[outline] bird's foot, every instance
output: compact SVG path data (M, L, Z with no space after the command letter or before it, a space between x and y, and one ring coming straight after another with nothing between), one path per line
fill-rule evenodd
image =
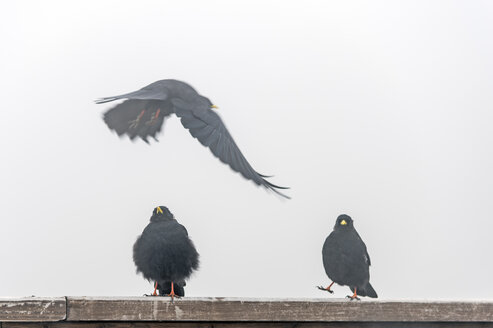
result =
M362 300L358 297L353 295L348 295L345 297L350 299L350 301L356 300L358 301Z
M145 112L145 110L142 110L140 114L139 114L135 120L132 120L128 122L129 124L129 128L134 129L132 128L136 128L139 124L141 119Z
M357 300L359 301L361 299L357 297L357 290L355 287L353 295L347 295L347 299L348 298L350 299L350 301Z
M320 290L326 291L332 294L334 293L334 291L330 289L331 285L327 287L326 288L322 286L318 286L316 287Z
M332 294L334 293L331 289L331 288L334 284L334 280L329 286L325 288L322 286L318 286L317 285L318 289L326 291Z
M171 289L170 293L165 295L166 296L167 296L171 297L172 304L174 301L175 296L176 298L180 298L180 296L176 295L174 291L174 282L171 282Z
M171 297L171 300L173 303L174 299L175 298L180 298L182 297L177 295L173 292L169 293L171 294L165 294L165 296Z
M148 296L158 296L157 292L158 286L158 282L156 281L154 285L154 289L152 294ZM147 296L146 293L145 295Z
M145 123L146 125L151 126L157 123L157 118L153 117Z
M128 124L129 122L129 128L132 129L136 128L139 124L140 120L140 117L137 118L137 119L129 121Z
M153 125L157 123L160 111L160 109L159 109L154 113L153 113L152 117L148 122L147 120L146 125Z

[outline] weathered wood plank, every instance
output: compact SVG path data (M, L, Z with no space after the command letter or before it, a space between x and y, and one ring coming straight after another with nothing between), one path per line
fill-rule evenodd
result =
M257 322L253 323L249 322L221 323L183 322L53 322L51 323L8 323L4 324L3 328L374 328L378 327L387 328L475 328L489 328L493 327L493 323L465 322L461 323L445 322L408 322L404 323L400 322L352 322L312 323L286 322L282 323L268 322Z
M346 300L312 299L247 299L225 298L189 298L175 299L173 304L168 298L156 297L129 297L125 298L95 297L67 297L67 321L191 321L214 322L330 322L338 321L355 322L436 322L493 322L493 302L451 302L437 301L433 302L375 301L364 300L359 302Z
M37 322L42 321L46 322L64 320L66 317L66 301L65 297L49 298L27 297L29 298L4 299L0 297L0 321L6 322L10 321L14 321Z

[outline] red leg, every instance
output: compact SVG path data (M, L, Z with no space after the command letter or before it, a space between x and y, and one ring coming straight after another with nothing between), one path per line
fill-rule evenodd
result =
M334 292L331 289L331 288L334 283L333 281L329 286L325 288L321 286L317 286L318 288L318 289L326 291L332 294Z
M174 282L171 282L171 292L168 294L166 295L169 296L172 298L172 303L175 297L179 298L181 296L176 295L174 291Z
M354 292L352 296L347 295L349 296L346 297L350 298L351 301L355 299L357 300L361 300L357 297L357 287L355 287L354 290Z
M175 292L174 291L174 282L171 282L171 291L169 295L170 297L171 295L172 299L176 296Z
M158 282L156 280L155 285L155 287L153 293L152 294L153 296L157 296L157 292L156 291L158 286Z
M145 112L145 108L144 110L142 110L140 114L139 114L135 120L129 122L130 124L130 128L136 128Z
M153 115L151 119L147 122L146 123L147 125L151 125L155 124L158 118L160 113L160 109L157 109L157 110Z

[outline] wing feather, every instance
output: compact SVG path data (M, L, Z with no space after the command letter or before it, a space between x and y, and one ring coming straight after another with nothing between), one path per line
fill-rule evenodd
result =
M167 100L169 92L167 88L163 87L158 87L153 84L150 85L145 87L139 90L132 92L120 95L108 97L104 97L96 100L95 102L98 104L104 103L120 99L126 99L155 100Z
M201 107L199 108L191 109L189 104L177 101L172 101L175 105L175 113L181 120L183 126L188 129L191 135L195 138L203 145L209 148L214 155L224 163L228 165L235 171L239 173L248 180L252 180L255 183L273 191L286 198L290 198L276 189L289 189L275 185L266 180L263 176L257 173L248 162L242 153L217 113L210 109Z
M140 137L143 141L148 142L147 138L151 137L157 140L157 135L161 130L164 124L165 117L171 114L170 109L170 105L167 109L164 102L152 100L129 99L115 106L104 113L103 118L104 121L110 129L115 131L120 136L127 134L132 141L137 137ZM149 123L157 112L159 109L159 114L152 124ZM140 115L140 120L133 125L132 122L136 120Z

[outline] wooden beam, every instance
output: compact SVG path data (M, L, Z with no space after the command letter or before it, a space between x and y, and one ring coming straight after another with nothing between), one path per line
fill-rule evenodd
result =
M430 322L426 323L422 322L357 322L308 323L290 322L279 323L271 322L261 322L249 323L245 322L223 323L183 322L65 322L40 323L6 323L0 328L378 328L476 328L489 328L493 327L493 323L487 323L469 322L465 323L445 322Z
M493 301L484 302L406 301L376 301L372 300L350 301L343 299L253 299L227 298L187 298L175 299L173 304L168 297L84 297L34 298L0 299L0 328L16 328L21 327L42 328L87 328L100 327L111 328L115 327L142 328L189 328L193 327L204 328L214 327L231 328L236 326L245 328L252 327L286 328L295 326L302 328L335 327L372 327L376 325L386 327L430 327L449 325L453 327L477 326L481 325L493 327Z
M29 298L24 298L8 299L0 298L0 322L18 321L31 322L37 322L42 321L46 322L64 320L66 317L66 297L48 298L27 297Z
M67 321L187 321L210 322L346 322L487 322L493 322L493 302L397 301L375 301L371 300L351 301L343 299L262 299L218 298L187 298L175 299L173 304L169 298L159 297L67 297Z

